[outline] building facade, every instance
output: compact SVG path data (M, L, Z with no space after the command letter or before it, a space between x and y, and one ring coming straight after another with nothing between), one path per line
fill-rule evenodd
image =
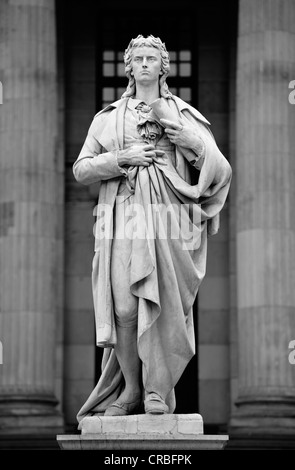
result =
M221 231L209 240L207 272L194 307L197 353L176 388L177 413L201 413L208 432L229 432L233 438L291 437L295 430L295 366L289 362L290 342L295 339L295 211L293 182L295 174L295 108L289 100L289 83L295 79L295 0L184 1L177 7L167 2L149 2L149 9L143 3L111 0L107 6L95 0L74 3L63 0L0 0L0 75L2 98L0 109L0 339L4 353L0 370L0 435L50 435L76 427L76 413L87 398L99 375L101 352L95 345L91 279L91 266L93 255L93 214L100 185L81 186L73 179L72 166L80 151L93 116L104 106L120 97L127 85L123 64L123 52L132 37L150 34L161 37L170 53L171 73L167 80L170 90L201 111L209 121L219 147L233 167L233 181L227 202L221 214Z

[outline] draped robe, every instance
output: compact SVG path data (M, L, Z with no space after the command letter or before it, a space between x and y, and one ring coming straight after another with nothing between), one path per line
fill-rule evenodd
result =
M154 163L147 167L129 167L124 176L116 161L116 151L124 149L124 117L128 98L119 100L95 116L80 154L74 165L74 176L83 184L100 183L98 203L98 220L95 232L95 255L93 261L92 283L95 314L97 345L105 348L102 363L102 374L96 386L77 415L79 422L87 415L104 413L105 409L117 399L123 389L124 381L115 353L116 331L110 274L112 241L114 224L113 211L121 179L126 178L136 205L142 209L136 213L136 221L142 236L133 238L132 245L130 276L130 290L138 299L138 328L137 337L138 353L142 363L142 382L146 392L153 391L153 383L158 385L171 413L175 408L174 388L189 361L195 353L195 344L192 308L201 282L204 277L206 268L207 234L217 233L219 226L219 213L225 203L231 179L231 167L218 148L208 126L208 121L196 110L174 95L167 103L173 113L194 124L205 145L205 152L201 160L197 155L194 164L198 173L198 184L191 184L188 162L179 148L175 146L175 162L164 156L165 165ZM178 237L160 236L159 225L167 223L167 215L156 209L169 207L169 220L171 231L179 234ZM184 208L181 218L185 222L186 230L180 226L180 208ZM187 226L193 236L189 240Z

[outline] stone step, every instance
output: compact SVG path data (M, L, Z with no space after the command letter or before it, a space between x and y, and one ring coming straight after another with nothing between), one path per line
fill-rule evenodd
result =
M151 435L158 438L164 439L173 436L173 438L184 439L199 434L203 434L203 420L200 414L165 414L159 415L143 414L138 415L122 416L99 416L85 417L80 424L79 428L82 435L93 434L99 434L103 435L114 434L125 438L125 436L136 437L143 435Z
M155 415L141 414L143 415L119 416L99 416L85 417L80 424L81 435L58 435L57 440L61 449L71 450L76 449L82 449L89 450L93 449L104 450L146 450L150 449L155 450L184 450L207 449L221 449L225 446L228 439L228 435L203 435L203 420L200 414L185 414L181 415L175 414Z

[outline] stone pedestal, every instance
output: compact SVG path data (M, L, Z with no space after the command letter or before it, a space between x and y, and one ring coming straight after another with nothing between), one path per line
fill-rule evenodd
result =
M295 75L295 3L291 0L240 0L239 19L237 89L237 147L236 180L237 193L236 206L238 344L239 363L237 412L231 418L231 432L263 435L295 433L295 368L288 362L289 342L295 338L295 276L295 226L294 181L295 115L294 108L288 101L288 83Z
M0 3L0 21L1 53L0 74L4 92L4 98L0 114L0 311L0 339L3 345L3 363L0 367L0 434L39 434L57 432L62 429L63 420L56 408L57 400L54 394L56 365L56 332L57 314L62 314L61 303L63 259L62 253L63 223L63 165L57 146L57 112L55 4L54 0L13 0Z
M181 450L215 449L219 450L223 449L227 442L229 436L223 435L218 435L212 436L203 434L203 422L202 418L199 414L175 415L167 414L169 415L138 415L118 417L96 416L84 418L80 425L81 435L58 435L57 439L61 449L70 450L149 450L157 451L168 450L172 451Z

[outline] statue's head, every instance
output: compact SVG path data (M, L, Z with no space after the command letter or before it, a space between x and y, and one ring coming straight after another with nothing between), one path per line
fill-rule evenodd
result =
M160 38L157 38L151 35L147 37L141 36L143 35L138 35L137 38L131 40L124 54L125 72L129 80L129 82L126 90L122 96L122 98L130 97L135 95L136 83L132 73L132 62L133 54L135 49L141 47L153 47L157 49L160 53L161 59L161 69L159 78L159 82L160 96L167 98L170 98L172 95L168 88L166 81L167 76L169 75L170 67L169 53L167 51L165 45Z

